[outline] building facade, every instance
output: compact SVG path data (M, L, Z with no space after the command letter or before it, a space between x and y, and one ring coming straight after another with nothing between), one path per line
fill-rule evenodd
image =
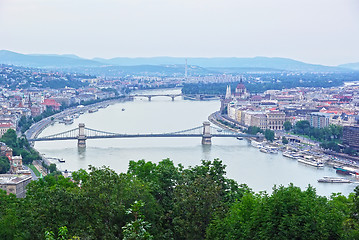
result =
M356 149L359 150L359 126L345 126L343 129L343 144L349 145L348 146Z
M16 195L16 197L20 198L24 198L26 195L26 188L27 184L29 184L32 178L31 175L26 175L6 174L0 174L0 189L5 190L8 194L12 194Z

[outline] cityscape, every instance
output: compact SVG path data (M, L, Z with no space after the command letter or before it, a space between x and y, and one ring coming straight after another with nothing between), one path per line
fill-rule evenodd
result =
M358 4L353 0L346 0L341 4L319 0L314 4L307 0L294 2L256 0L252 2L227 0L222 3L210 1L204 5L198 2L132 1L104 1L52 2L16 0L5 0L0 5L0 31L4 37L0 39L0 239L304 239L359 239L359 57ZM29 36L26 41L19 33ZM333 20L334 13L341 20Z

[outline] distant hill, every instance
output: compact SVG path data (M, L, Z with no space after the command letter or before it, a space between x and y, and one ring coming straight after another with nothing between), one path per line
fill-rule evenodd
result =
M185 58L171 57L130 58L122 57L107 59L100 58L88 59L81 58L75 55L69 54L62 55L50 54L22 54L0 49L0 63L21 66L47 68L81 68L111 66L121 66L124 72L133 73L153 72L158 73L165 71L172 73L179 71L184 72ZM231 73L254 72L267 72L290 71L313 72L345 72L352 68L342 65L339 67L333 67L321 65L310 64L287 58L280 58L276 57L272 58L266 57L242 58L236 58L187 58L188 64L192 68L199 68L195 70L198 74L207 73Z
M104 64L91 60L80 58L74 55L55 55L33 54L22 54L9 51L5 50L0 50L0 63L5 64L21 66L32 67L48 68L71 67L79 67L100 66Z
M280 70L293 71L321 71L325 72L340 71L345 71L345 69L321 65L310 64L286 58L253 57L255 58L187 58L189 65L194 65L206 68L216 68L217 71L221 68L230 68L233 73L234 68L241 69L263 69L271 69L276 71ZM185 64L185 58L165 57L137 58L126 58L121 57L117 58L107 59L98 58L92 59L105 64L125 66L142 65L153 65L176 64Z
M350 69L354 70L358 70L359 72L359 62L355 63L351 63L339 65L338 67Z

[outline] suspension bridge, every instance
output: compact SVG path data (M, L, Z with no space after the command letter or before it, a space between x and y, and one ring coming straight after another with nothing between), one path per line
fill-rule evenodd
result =
M78 127L67 131L63 132L42 137L38 137L27 140L30 142L43 141L75 140L79 141L78 142L78 147L86 147L86 139L95 139L118 138L152 138L189 137L202 137L202 144L207 145L211 144L212 137L253 137L260 138L263 136L247 134L239 133L211 126L209 122L205 121L202 126L197 127L180 131L164 133L149 133L131 134L127 134L115 133L92 129L85 127L85 123L80 123Z
M136 95L132 95L128 96L131 98L138 97L147 97L150 102L153 97L169 97L174 101L176 97L183 96L182 94L134 94Z

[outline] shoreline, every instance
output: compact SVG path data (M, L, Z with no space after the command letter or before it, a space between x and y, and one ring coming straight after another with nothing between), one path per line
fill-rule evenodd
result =
M38 137L39 134L46 128L56 120L58 120L64 118L64 117L79 113L82 111L87 111L92 108L97 107L108 104L113 104L119 102L131 101L130 100L130 98L126 97L124 98L112 99L106 100L81 107L77 107L81 105L79 105L75 107L70 108L63 111L55 114L43 119L38 122L34 123L24 134L25 135L27 139L32 139Z

